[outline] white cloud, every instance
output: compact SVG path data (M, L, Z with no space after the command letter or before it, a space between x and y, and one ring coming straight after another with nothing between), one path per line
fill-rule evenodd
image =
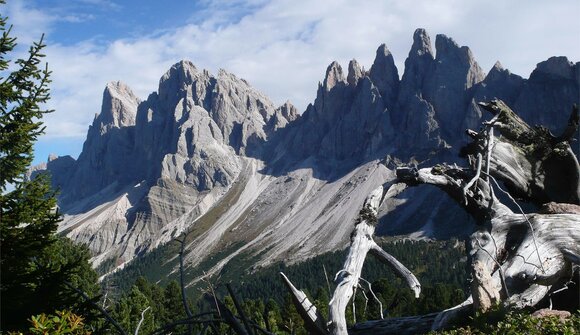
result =
M454 38L460 45L469 45L484 70L489 70L497 59L513 72L527 77L537 63L553 55L565 55L574 61L580 60L580 27L576 17L580 9L580 2L574 0L489 2L481 0L468 2L459 0L435 1L376 0L352 1L343 0L329 1L256 0L252 1L207 1L205 9L193 16L190 23L169 31L151 27L151 35L138 38L117 40L104 45L96 40L89 40L70 46L54 44L47 49L48 60L53 73L51 108L58 110L46 118L48 137L69 136L82 139L95 113L99 112L102 92L107 82L120 79L130 85L141 98L156 90L159 78L174 63L181 59L190 59L200 68L206 68L215 73L218 68L223 68L247 80L279 104L289 99L302 110L314 99L317 83L322 80L327 64L337 59L345 68L349 59L355 58L368 69L371 64L377 47L384 42L393 53L401 75L415 28L424 26L431 35L442 33ZM55 19L38 11L14 4L11 21L20 29L18 33L34 35L41 31L49 32Z
M25 6L24 2L20 0L15 0L3 5L5 12L2 14L9 16L9 24L13 25L12 32L12 36L18 37L17 42L21 45L30 45L33 41L38 41L42 34L49 34L51 30L51 27L55 20L54 17L42 11Z

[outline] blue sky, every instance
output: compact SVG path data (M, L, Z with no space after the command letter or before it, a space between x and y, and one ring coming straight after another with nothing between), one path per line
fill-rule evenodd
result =
M157 0L8 0L1 13L9 16L22 48L45 33L48 46L46 51L49 67L53 71L52 98L49 107L57 110L44 118L48 130L35 147L36 163L46 160L49 153L78 157L89 125L100 110L103 89L108 81L120 80L126 83L143 99L157 88L158 80L171 65L182 59L189 59L200 68L205 68L214 73L223 68L247 80L267 95L278 105L289 99L302 111L314 98L318 81L322 80L327 65L335 59L345 66L354 58L367 68L371 65L377 47L384 42L393 54L400 73L412 42L413 31L419 27L426 28L433 39L439 32L451 37L459 44L469 46L481 67L487 72L497 60L514 73L527 77L538 63L552 56L566 56L573 62L580 61L580 0L513 0L509 1L459 0L331 0L308 1L292 0L203 0L199 1Z

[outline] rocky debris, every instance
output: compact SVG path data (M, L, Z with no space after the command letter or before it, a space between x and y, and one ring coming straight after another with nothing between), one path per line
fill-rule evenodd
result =
M571 317L571 313L569 311L557 310L553 310L546 308L535 311L532 315L533 318L541 318L554 316L559 318L561 322L563 322L569 318Z
M580 214L580 206L575 204L563 203L550 202L545 204L539 209L538 213L543 214Z

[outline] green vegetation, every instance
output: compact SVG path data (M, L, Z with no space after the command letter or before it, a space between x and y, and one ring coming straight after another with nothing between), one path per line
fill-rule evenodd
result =
M25 174L33 159L33 144L44 131L41 118L51 110L42 109L49 99L50 70L39 68L43 57L42 50L45 46L41 40L30 47L27 59L18 59L11 64L10 55L16 47L16 39L10 36L11 27L6 29L7 19L0 16L0 69L1 73L0 84L0 240L1 304L0 327L3 331L22 330L28 327L27 319L34 315L66 309L93 319L94 315L88 312L87 303L81 299L71 287L79 288L94 297L98 293L97 276L88 263L89 254L86 248L72 244L68 239L59 237L55 234L60 217L56 207L55 192L51 190L48 176L41 175L33 180L26 180Z
M471 320L467 326L439 332L431 332L430 335L502 335L513 334L542 335L567 335L578 334L580 331L580 311L578 311L569 318L562 320L556 316L533 317L528 313L521 311L517 312L513 311L506 311L501 309L497 309L477 316Z
M223 283L231 283L246 315L260 327L279 334L306 334L302 321L293 305L278 272L283 271L299 287L305 291L323 315L327 316L329 300L334 289L333 276L341 267L346 255L346 250L323 254L297 264L287 265L280 263L250 272L254 259L245 255L234 258L217 277L202 281L188 291L193 312L216 310L214 302L207 295L213 290L229 309L236 311ZM419 299L415 299L412 292L388 267L369 257L363 271L363 278L370 282L374 293L381 302L385 316L415 315L437 311L464 301L467 282L465 267L465 247L456 241L436 242L401 240L380 243L384 249L402 261L417 274L423 286L423 293ZM137 273L136 269L149 270L145 264L153 264L157 270L161 266L154 259L161 256L155 254L144 256L145 263L140 262L128 265L130 272L120 271L106 281L114 287L122 279L129 288L120 293L117 286L117 302L111 306L112 314L127 331L134 330L143 310L149 306L153 310L145 313L142 328L145 333L177 319L186 318L175 274L168 280L153 284L145 278L129 279L128 275ZM368 302L360 290L355 299L357 321L380 318L379 304L373 299L366 283L362 283ZM201 274L200 268L207 269L209 264L202 264L188 272L188 278ZM348 321L352 323L355 317L350 308L347 312ZM221 323L220 332L226 334L231 330ZM153 278L163 278L163 273L153 274ZM330 281L327 286L324 268Z
M54 315L41 314L36 316L31 317L30 322L32 325L27 333L31 335L43 335L47 334L54 335L63 335L67 334L72 335L91 335L90 329L85 324L82 317L75 314L69 311L56 311ZM22 332L9 332L9 335L22 335Z
M171 281L168 285L163 288L158 285L150 283L143 278L139 278L127 293L122 295L118 300L111 308L111 314L119 323L124 329L131 333L136 329L143 313L143 321L139 329L141 334L148 334L165 325L187 317L182 302L180 287L176 281ZM183 326L177 330L184 330ZM142 312L148 308L146 312Z

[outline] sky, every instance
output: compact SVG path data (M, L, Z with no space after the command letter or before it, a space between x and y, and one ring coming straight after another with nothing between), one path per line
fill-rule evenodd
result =
M393 55L401 76L412 41L415 28L425 28L434 42L436 34L444 34L454 39L458 44L470 47L478 63L487 72L497 60L512 72L527 78L538 63L552 56L565 56L574 63L580 61L580 0L512 0L508 1L462 0L322 0L316 1L286 0L44 0L8 0L6 5L0 5L2 15L7 15L20 45L13 56L23 56L29 45L44 33L46 61L52 73L51 99L47 107L56 111L45 116L46 132L35 145L35 163L46 161L49 154L79 156L89 126L100 109L103 90L108 82L120 80L129 85L142 100L157 89L159 78L175 63L183 59L191 60L198 68L204 68L215 74L222 68L246 80L263 92L277 105L289 100L302 112L314 99L318 82L323 80L326 68L334 59L346 68L350 59L357 59L366 69L370 68L378 45L385 43Z

